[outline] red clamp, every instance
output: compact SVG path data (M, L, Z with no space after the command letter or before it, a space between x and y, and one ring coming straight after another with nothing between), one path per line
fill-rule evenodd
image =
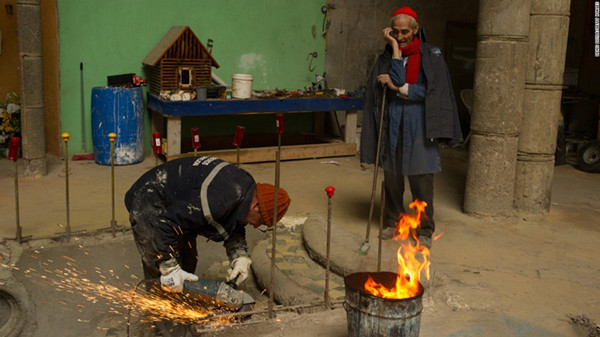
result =
M200 137L199 132L200 134L199 128L195 127L193 127L192 129L191 127L192 141L193 149L197 150L200 149L201 145L200 141Z
M161 134L159 132L155 132L152 134L153 140L153 144L154 154L157 155L162 154L162 153Z
M12 137L10 138L10 142L9 149L7 159L11 160L16 162L18 155L18 151L19 147L20 139L19 137Z
M335 188L333 186L329 186L325 188L326 193L327 191L327 196L330 197L332 197L334 194Z
M233 142L233 146L236 147L240 147L243 135L245 128L242 126L237 126L236 132L235 135Z
M284 120L283 115L282 113L278 113L276 116L276 123L277 133L279 134L283 134L284 132Z

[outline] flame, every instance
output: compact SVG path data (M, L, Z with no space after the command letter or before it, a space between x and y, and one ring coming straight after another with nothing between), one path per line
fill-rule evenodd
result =
M376 296L388 299L402 299L409 298L419 295L419 282L421 277L421 273L424 272L427 279L429 279L430 253L428 248L420 245L418 238L415 230L421 225L421 220L425 218L425 212L426 202L416 200L408 206L416 211L411 215L401 214L397 225L395 229L394 240L400 241L400 246L397 253L398 265L397 277L394 288L387 288L381 284L374 281L370 276L363 286L367 292Z

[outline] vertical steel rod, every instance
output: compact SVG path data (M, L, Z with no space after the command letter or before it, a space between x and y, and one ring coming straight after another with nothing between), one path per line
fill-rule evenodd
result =
M276 234L277 230L277 206L278 194L280 175L280 158L281 138L281 134L278 134L278 146L276 154L275 179L274 197L273 224L271 262L270 286L269 297L269 318L275 318L274 305L274 278L276 251L276 242L277 238Z
M280 165L281 143L281 139L283 131L283 114L276 114L276 131L278 135L278 142L276 154L275 177L274 194L273 221L272 245L271 260L269 300L268 306L269 312L269 318L275 318L274 303L274 279L276 251L277 229L278 193L280 181Z
M376 150L376 154L375 158L373 179L372 188L371 201L368 221L364 243L367 244L369 243L371 223L373 213L374 201L376 190L377 180L379 165L381 146L383 127L384 115L385 111L387 87L383 87L383 91L382 104L380 117L380 121L378 135L378 140Z
M112 234L114 238L116 235L116 231L115 208L115 189L114 182L115 184L114 173L114 143L116 138L116 134L114 133L109 133L108 137L109 137L111 145L111 186L112 208L112 217L111 222Z
M70 241L71 232L70 221L70 213L69 190L69 178L68 155L68 143L70 135L69 133L62 133L62 137L64 141L65 151L64 155L65 163L65 180L66 202L66 235L67 241Z
M84 85L83 66L83 62L80 62L80 102L81 124L81 135L82 139L81 143L82 149L82 153L85 153L85 142L86 138L85 127L85 119L84 98Z
M16 158L15 160L15 184L14 182L15 188L15 199L16 221L16 239L18 243L22 243L22 228L20 225L20 217L19 204L18 183L18 166Z
M379 233L381 233L383 229L383 225L385 208L385 181L382 181L381 186L380 210ZM381 235L379 235L378 251L377 270L378 272L381 271L382 248L382 240L383 242Z
M329 281L330 263L331 229L332 197L336 188L329 186L325 189L328 196L328 202L327 225L327 235L326 258L326 272L325 283L324 302L326 307L330 309L334 309L330 298L329 291Z

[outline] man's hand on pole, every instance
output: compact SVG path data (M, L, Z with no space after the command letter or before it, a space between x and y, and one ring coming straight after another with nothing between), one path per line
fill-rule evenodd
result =
M161 287L164 291L173 292L179 293L183 291L183 287L184 281L198 281L198 276L194 275L183 270L181 268L175 259L171 259L161 263L159 268L162 276L160 277Z
M245 256L242 256L235 259L231 262L229 271L228 272L227 281L235 281L236 285L238 286L248 278L250 269L252 262L250 258Z

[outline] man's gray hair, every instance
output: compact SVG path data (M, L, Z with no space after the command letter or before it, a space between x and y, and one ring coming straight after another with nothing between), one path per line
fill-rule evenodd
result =
M393 21L399 18L404 17L408 17L410 20L410 26L412 29L416 29L417 27L417 22L415 18L409 15L405 14L401 13L403 14L399 14L391 18L391 24L393 24Z

